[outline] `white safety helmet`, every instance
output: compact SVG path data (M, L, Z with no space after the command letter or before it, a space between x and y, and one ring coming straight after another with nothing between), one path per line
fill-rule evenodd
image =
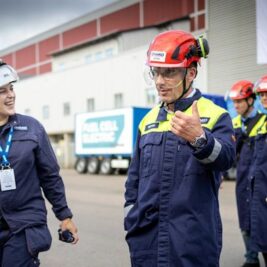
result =
M0 59L0 87L1 87L10 83L18 81L19 79L17 72L9 65L5 63Z

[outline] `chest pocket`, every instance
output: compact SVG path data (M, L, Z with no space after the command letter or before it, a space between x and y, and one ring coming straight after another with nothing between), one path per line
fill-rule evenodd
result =
M28 161L32 161L34 156L33 153L34 149L38 146L38 140L36 135L26 132L15 131L12 139L11 148L10 146L9 160L11 161L15 160L16 161L21 161L21 162L26 160Z
M161 148L163 137L163 133L148 133L150 134L143 135L140 141L139 147L141 151L140 155L140 163L141 161L140 168L140 178L145 178L152 175L159 170L159 167L161 155Z
M24 132L20 131L22 132L15 132L14 136L12 138L12 142L15 142L16 144L20 142L24 143L25 142L31 142L35 144L39 143L38 142L38 139L36 135L32 134L33 133Z

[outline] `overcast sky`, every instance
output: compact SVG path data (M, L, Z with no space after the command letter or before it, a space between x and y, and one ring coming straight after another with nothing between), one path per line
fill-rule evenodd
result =
M95 10L120 0L0 0L0 50L4 49L12 45L55 27L76 18Z

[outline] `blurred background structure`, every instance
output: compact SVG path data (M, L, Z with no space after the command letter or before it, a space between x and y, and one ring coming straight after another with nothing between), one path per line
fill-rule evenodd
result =
M210 46L210 53L208 60L204 60L194 85L205 93L224 95L234 82L241 79L246 79L255 81L267 72L267 45L266 20L267 0L226 0L222 1L214 0L119 0L117 1L106 1L107 5L82 16L23 41L1 48L0 57L9 64L16 68L22 80L16 85L17 103L17 112L34 116L42 122L47 130L61 166L67 168L73 167L75 162L74 144L75 122L75 114L135 106L140 107L152 107L157 101L157 96L154 87L146 84L143 75L144 64L147 50L149 43L157 33L171 29L183 29L191 32L196 36L203 35L208 39ZM24 25L17 25L22 31ZM38 23L38 18L32 24Z

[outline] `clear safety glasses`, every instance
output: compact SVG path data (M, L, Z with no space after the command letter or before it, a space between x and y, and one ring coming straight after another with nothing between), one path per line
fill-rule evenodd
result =
M264 92L259 92L259 96L262 98L267 98L267 91L262 91Z
M148 87L154 87L157 79L160 76L166 80L164 81L172 81L172 79L177 78L183 79L183 78L186 73L186 69L184 68L174 68L156 67L151 67L145 64L143 72L144 76L144 79Z
M150 69L150 73L151 79L157 79L160 75L166 80L170 80L177 77L178 76L184 75L185 71L185 69L183 68L165 68L155 67L151 67Z

